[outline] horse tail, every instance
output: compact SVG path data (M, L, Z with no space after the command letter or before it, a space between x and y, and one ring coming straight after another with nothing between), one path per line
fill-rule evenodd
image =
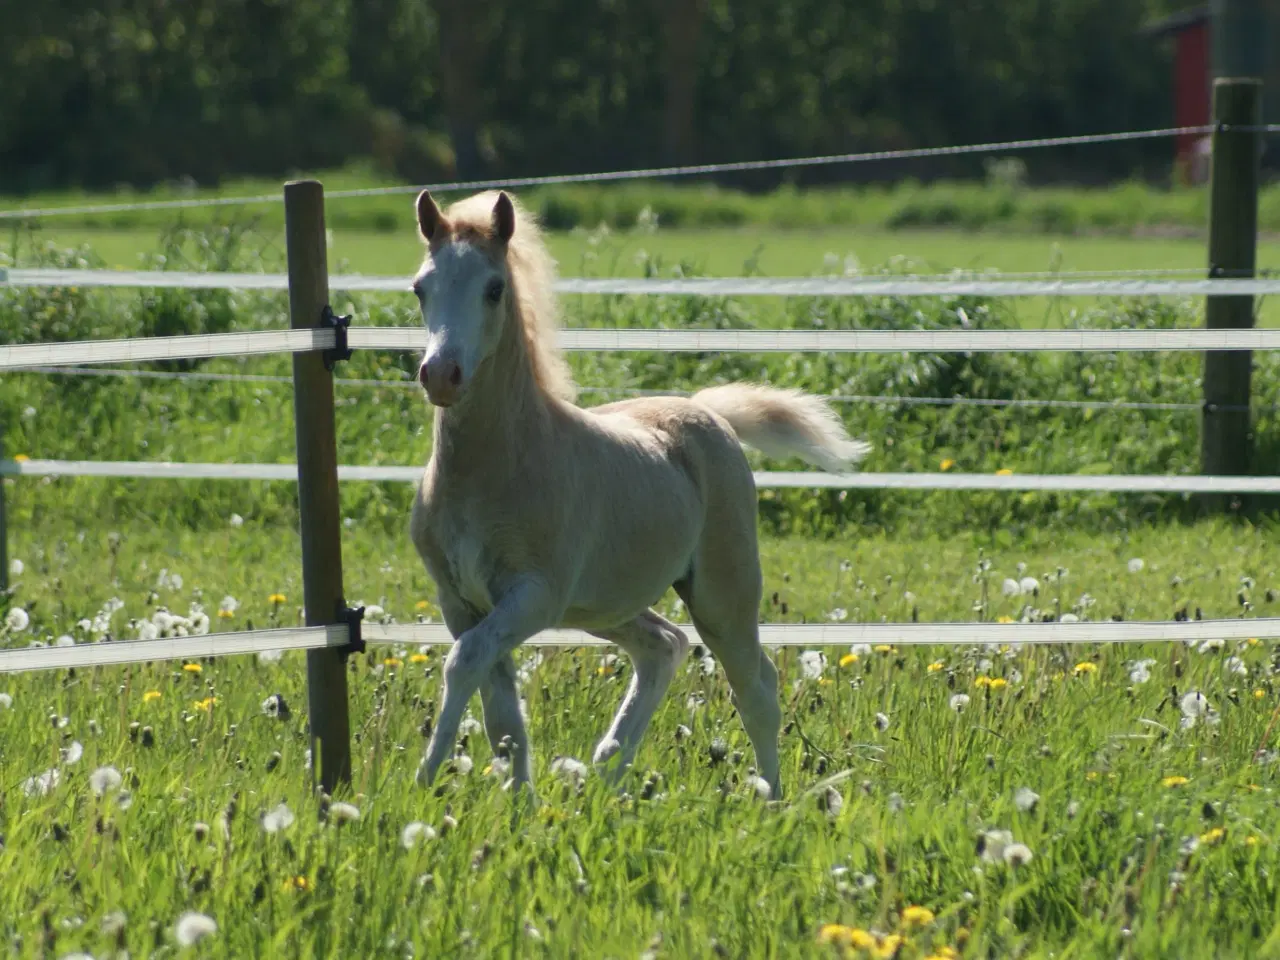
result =
M780 459L794 455L813 465L834 473L843 472L870 451L870 444L849 438L839 418L823 399L797 390L772 388L748 383L733 383L705 389L694 394L692 400L718 414L728 422L740 441L754 447L767 456Z

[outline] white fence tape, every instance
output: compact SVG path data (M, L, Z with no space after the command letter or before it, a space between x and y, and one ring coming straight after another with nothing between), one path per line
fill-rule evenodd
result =
M883 297L958 296L991 297L1195 297L1215 295L1263 295L1280 293L1280 278L1192 279L1127 279L1112 277L1085 279L1006 279L960 275L924 276L658 278L558 278L555 288L558 293L571 295L682 296ZM209 289L275 291L287 290L287 275L223 272L41 269L16 268L0 272L0 284L18 287L77 287ZM410 276L331 275L330 288L337 291L410 293Z
M92 341L81 341L0 346L0 371L37 366L57 366L102 363L121 363L223 356L235 356L332 349L335 344L335 332L330 329L287 330Z
M766 646L801 646L810 647L870 644L958 646L988 644L1075 644L1226 640L1280 637L1280 618L1196 621L1114 621L1062 623L888 623L760 624L760 639ZM367 642L444 645L452 643L452 638L444 624L364 624L362 632ZM608 642L576 630L552 630L539 633L530 643L539 646L608 646ZM690 624L678 624L692 643L700 642L696 629Z
M24 647L0 649L0 674L55 669L82 668L179 659L194 659L281 650L303 650L346 645L348 641L348 626L342 624L317 627L270 629L140 641L127 641L77 644L73 646Z
M1192 494L1197 493L1255 494L1280 492L1280 477L1193 475L995 474L962 473L896 472L838 474L804 471L759 471L754 474L757 488L942 490ZM68 476L160 479L297 481L297 467L290 464L194 463L28 459L0 461L0 476ZM419 482L425 466L339 465L338 476L340 481Z
M770 647L842 647L857 644L880 645L968 646L990 644L1098 644L1280 638L1280 618L1228 620L1043 623L908 623L760 624L761 643ZM219 633L195 637L79 644L63 647L31 647L0 649L0 674L57 669L86 668L181 659L197 659L283 650L304 650L347 645L349 629L345 625ZM449 645L454 641L444 624L365 624L361 632L370 644ZM543 630L528 642L532 646L559 647L605 647L613 644L578 630ZM678 624L692 643L702 642L692 624Z
M1084 330L1070 329L1028 330L743 330L575 328L559 330L559 346L568 351L625 352L681 352L742 353L847 352L887 353L910 352L1059 352L1080 351L1115 352L1254 350L1280 349L1280 329L1244 329ZM426 347L426 330L419 327L361 327L350 330L349 341L353 348L419 351Z

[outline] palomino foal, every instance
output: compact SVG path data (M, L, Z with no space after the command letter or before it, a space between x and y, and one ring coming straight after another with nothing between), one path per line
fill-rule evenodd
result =
M759 643L757 622L762 586L756 539L756 489L739 440L779 458L794 454L828 470L839 470L863 456L868 446L848 438L833 412L818 398L744 383L709 388L688 399L670 397L635 399L584 410L574 404L571 378L557 347L552 263L533 220L504 193L482 192L441 212L425 190L417 199L417 219L428 250L414 284L429 338L418 376L434 407L434 445L411 515L411 537L435 583L447 627L456 639L443 667L444 697L417 779L427 785L452 751L468 701L479 690L487 736L495 748L506 738L516 785L531 783L531 757L510 654L544 628L579 628L619 645L633 662L633 675L616 716L593 755L598 766L613 760L615 775L630 764L643 734L689 646L684 632L650 608L671 585L683 600L699 635L724 667L738 713L753 744L759 773L779 796L777 673Z

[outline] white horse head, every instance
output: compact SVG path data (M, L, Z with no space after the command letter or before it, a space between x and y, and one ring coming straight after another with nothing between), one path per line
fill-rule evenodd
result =
M506 250L515 230L515 210L507 193L497 193L487 230L477 230L473 226L457 227L446 219L426 190L417 199L417 216L421 234L430 250L413 284L428 334L427 346L417 375L433 405L447 408L460 400L475 372L496 347L509 314L511 279L508 272Z

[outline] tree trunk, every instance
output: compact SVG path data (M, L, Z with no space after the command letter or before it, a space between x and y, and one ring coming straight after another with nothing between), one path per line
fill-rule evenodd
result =
M479 132L481 120L480 68L483 49L482 26L474 15L476 7L465 0L435 0L443 99L455 156L456 176L461 179L478 179L484 176L484 161L479 148Z
M665 102L663 132L664 160L669 163L678 164L692 162L696 155L696 97L699 37L703 20L705 0L656 0L658 11L662 19L663 50L662 57L665 85Z

